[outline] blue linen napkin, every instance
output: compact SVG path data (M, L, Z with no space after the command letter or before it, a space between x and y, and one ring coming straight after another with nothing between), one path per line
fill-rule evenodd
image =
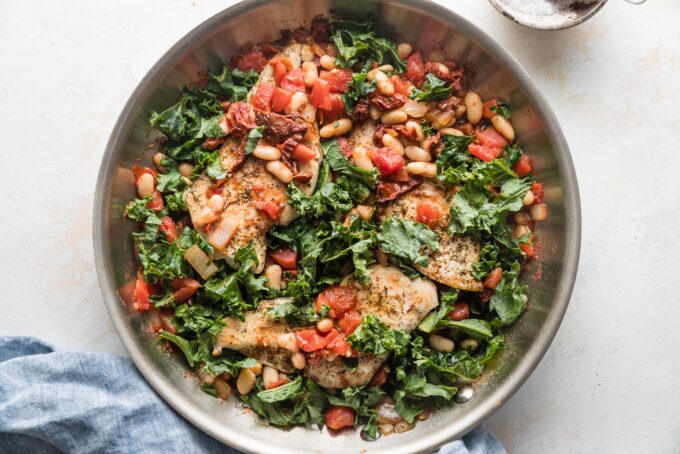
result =
M0 453L138 453L219 453L236 454L240 452L221 443L194 427L175 412L155 393L139 373L129 358L116 355L88 352L59 351L49 344L32 337L0 337ZM503 454L505 450L496 439L479 426L460 440L449 443L440 449L439 454Z

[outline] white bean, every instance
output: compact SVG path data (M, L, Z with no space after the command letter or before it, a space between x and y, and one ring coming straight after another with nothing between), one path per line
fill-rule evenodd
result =
M391 434L395 431L394 425L390 424L381 424L380 423L379 428L381 435L386 436Z
M400 59L406 59L412 52L413 48L411 44L405 42L397 45L397 54Z
M248 368L250 370L257 376L259 376L262 372L263 367L262 363L258 362L256 365Z
M303 107L307 105L308 101L307 96L304 92L296 91L291 97L288 105L286 106L285 111L286 114L299 113Z
M333 57L337 57L338 52L337 48L334 44L330 43L326 45L325 52L329 55Z
M427 162L431 161L432 157L428 152L421 148L417 146L409 146L405 148L405 153L408 158L413 161L420 162Z
M163 153L159 152L158 152L153 155L152 159L154 163L161 172L165 172L166 169L162 166L162 160L166 157Z
M396 432L399 433L403 433L409 431L413 429L414 425L413 423L409 423L405 420L403 420L397 423L396 423L394 427Z
M384 124L390 125L404 123L408 120L408 116L405 111L400 109L396 109L383 113L381 117L381 122Z
M301 114L304 120L309 123L313 123L315 121L317 108L312 104L311 103L307 103L303 109Z
M528 234L531 234L531 231L528 226L520 224L521 225L516 225L516 226L513 231L513 234L514 238L519 239Z
M337 120L322 127L319 131L319 136L322 138L328 138L342 135L349 131L352 127L352 121L346 118L342 118Z
M262 373L263 386L267 389L271 388L273 384L279 380L279 372L275 369L269 366L264 366Z
M410 120L405 123L405 128L408 133L415 131L415 140L420 141L424 139L424 136L421 125L414 121Z
M326 319L319 320L316 325L317 329L322 332L328 332L332 330L333 328L333 320L329 318L324 318Z
M299 352L299 347L294 333L284 333L279 335L277 339L277 343L279 347L283 348L292 352Z
M258 158L267 161L276 161L280 160L282 155L280 150L274 146L262 144L258 144L253 151L253 155Z
M386 64L387 65L382 65L373 69L367 73L367 80L371 81L375 78L378 72L382 72L383 73L388 72L392 72L394 69L392 65Z
M187 177L191 176L192 173L194 169L194 165L187 163L180 163L178 167L179 173L183 176Z
M231 393L231 388L229 384L225 381L220 378L216 378L213 384L214 389L215 388L217 395L220 399L226 400L230 397Z
M362 220L367 221L371 219L373 215L374 211L374 207L366 205L357 205L356 208L357 213Z
M254 373L248 369L241 369L241 370L237 379L237 389L241 395L246 395L252 390L255 383L256 377Z
M215 194L210 197L210 198L206 204L209 209L214 212L220 212L224 209L225 202L224 198L220 195L219 194Z
M155 185L154 187L155 180L153 175L149 173L143 173L138 179L136 183L137 188L139 195L143 198L149 196L153 194L155 190Z
M182 176L182 180L184 181L187 186L191 186L192 185L192 181L188 177Z
M538 204L531 206L530 210L531 216L534 221L543 221L547 219L548 215L547 205L543 204Z
M285 184L289 183L293 178L293 173L283 162L279 161L268 161L266 165L266 169L278 179Z
M372 120L376 120L380 118L382 114L380 110L376 107L374 105L370 105L369 110L369 116Z
M369 150L362 146L359 146L353 149L352 158L356 166L365 170L372 170L374 167L371 160Z
M529 206L533 204L535 200L535 196L531 190L528 190L524 197L522 201L524 206Z
M304 82L307 87L312 87L316 81L318 77L318 70L317 65L313 62L305 62L300 66L303 72L303 76Z
M444 128L439 130L439 132L445 135L462 136L466 135L461 131L457 129L453 128Z
M381 94L387 96L391 96L395 94L395 90L394 86L387 76L381 71L377 71L375 75L376 85L377 89Z
M264 274L267 280L268 286L277 290L281 289L282 269L279 265L274 264L266 267Z
M408 163L406 167L408 172L416 175L420 175L427 178L434 178L436 175L436 166L434 163L426 162L412 162Z
M491 118L491 122L494 128L504 137L511 142L515 139L515 132L512 126L508 120L504 117L500 115L495 115Z
M430 347L437 351L442 352L452 352L454 348L455 344L452 340L437 334L431 334L428 338L428 343Z
M291 361L293 365L294 368L300 370L305 368L306 364L306 359L304 354L299 352L298 353L294 353L291 357Z
M479 347L479 342L475 339L471 338L467 338L462 341L461 340L460 347L463 349L468 349L473 350Z
M336 66L336 58L330 55L323 55L325 56L321 56L319 62L321 66L325 69L329 71L335 68Z
M480 122L482 118L483 114L483 105L482 101L480 97L477 93L473 92L469 92L465 95L464 102L466 110L468 122L472 124L476 124Z
M404 155L404 147L398 139L394 137L389 134L385 133L382 138L382 142L384 146L390 148L398 154L402 156Z
M439 69L443 74L449 74L450 72L449 68L445 65L444 64L439 62L435 62L435 63Z

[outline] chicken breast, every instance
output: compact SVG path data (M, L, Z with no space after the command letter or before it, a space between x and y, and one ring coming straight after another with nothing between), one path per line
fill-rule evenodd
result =
M373 141L373 136L377 128L377 123L373 120L369 119L360 124L354 125L347 135L348 143L351 149L361 146L365 147L368 149L374 149L376 147Z
M434 308L438 306L438 298L436 286L431 281L423 279L409 279L397 267L375 265L371 269L371 280L365 287L352 278L346 280L343 284L357 289L357 311L363 315L372 313L390 328L411 331L415 329L420 321ZM304 373L321 386L329 388L342 388L350 386L362 386L369 382L386 359L386 354L378 357L360 353L357 367L350 370L341 358L336 358L330 361L308 354L308 362Z
M285 320L277 321L267 314L269 308L288 302L289 298L279 298L274 300L262 301L259 306L257 311L248 312L245 317L245 322L229 316L223 320L226 325L218 335L213 353L219 356L223 348L239 351L245 355L256 359L263 363L288 374L295 370L291 361L292 352L279 346L278 337L282 334L292 332Z
M234 256L238 249L245 247L252 241L260 264L254 272L259 273L264 269L266 250L265 233L276 223L261 209L270 202L280 207L286 206L287 197L284 184L266 170L264 162L256 158L248 157L242 166L229 175L221 187L215 192L209 179L203 176L196 179L191 187L183 196L195 228L216 249L213 258L226 260L231 266L235 265ZM237 159L235 155L238 151L237 140L229 138L221 150L223 167L230 168L230 164ZM214 193L220 194L225 202L222 210L217 212L208 207L208 201ZM210 223L209 231L204 227Z
M455 193L454 191L447 191L429 182L428 181L387 205L380 213L381 220L393 215L404 219L415 220L418 203L425 201L438 205L443 216L437 226L432 229L438 235L439 245L439 250L431 254L429 258L428 267L416 266L418 270L426 276L436 281L457 289L469 291L483 291L483 284L472 275L473 265L479 261L480 246L478 242L466 235L449 235L447 231L450 216L449 212L450 202Z

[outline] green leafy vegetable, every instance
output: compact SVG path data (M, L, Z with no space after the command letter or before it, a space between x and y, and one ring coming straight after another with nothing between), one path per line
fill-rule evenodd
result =
M520 269L519 264L515 263L512 267L510 271L505 271L501 281L492 295L488 306L498 314L498 319L493 322L495 326L504 326L514 324L526 308L527 302L526 292L527 287L519 282L518 277Z
M452 88L445 82L437 77L433 73L428 73L425 77L424 81L420 89L416 88L413 89L410 98L418 101L433 101L446 99L452 95Z
M361 97L366 96L376 90L376 80L367 81L367 73L361 72L352 74L352 79L348 86L347 91L342 96L343 100L345 104L347 113L351 115L358 101Z
M362 68L369 68L374 61L379 64L391 64L396 72L403 72L406 68L406 64L398 57L395 44L387 39L375 37L373 17L370 15L360 22L348 20L339 20L331 23L332 39L338 49L339 55L335 61L339 66L350 67L360 66Z
M490 111L496 115L500 115L506 118L509 118L512 112L508 105L503 101L501 100L497 100L497 105L494 105L490 107Z
M389 328L373 314L369 314L364 316L361 323L347 339L356 350L377 355L392 353L396 355L400 355L404 353L410 340L410 336L408 332L401 330Z
M246 142L244 150L245 155L251 154L254 150L258 143L260 138L263 136L264 126L259 126L251 130L250 130L246 137Z
M379 247L385 252L406 261L407 263L422 266L427 266L428 262L428 252L439 250L439 245L437 234L423 224L392 216L383 221L381 227L381 231L377 236Z

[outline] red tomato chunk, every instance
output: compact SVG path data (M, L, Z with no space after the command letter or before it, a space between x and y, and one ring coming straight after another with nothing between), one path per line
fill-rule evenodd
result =
M316 300L316 308L317 312L320 312L323 306L327 305L331 308L330 315L333 317L340 317L355 307L357 302L357 297L356 292L353 288L335 285L326 288L319 294Z
M287 246L283 246L270 252L269 255L271 259L283 268L287 270L291 270L296 268L297 256L297 252L291 248Z
M513 166L513 171L520 177L524 177L528 175L532 172L533 168L530 160L528 156L522 155L519 159Z
M165 232L168 242L172 242L176 240L177 236L176 227L175 222L169 217L167 216L162 219L161 224L158 231Z
M340 406L331 406L324 414L325 423L331 430L339 430L346 427L354 426L356 417L354 410L348 407Z
M416 221L427 225L432 228L432 227L436 226L440 219L442 218L443 214L439 205L435 203L426 200L418 204L416 208Z
M194 279L190 278L178 278L170 281L169 284L170 287L173 291L173 296L176 302L183 302L189 299L201 286L200 282Z
M425 75L425 69L422 58L420 52L414 52L407 58L406 63L407 65L406 78L418 86L422 82Z
M319 75L320 78L328 82L329 90L331 92L338 93L342 93L346 91L349 84L352 79L352 71L347 69L334 69L331 71L321 71Z
M256 89L255 94L252 99L252 105L257 108L265 111L269 111L274 90L274 85L269 82L265 81L260 81Z
M405 159L389 147L384 147L371 151L371 160L373 164L380 172L382 176L388 176L400 171L405 165Z
M283 112L286 107L289 103L292 96L292 93L281 88L275 87L273 93L271 103L271 107L274 112Z
M485 162L489 162L497 158L500 154L502 150L501 148L482 145L475 143L471 143L468 147L468 151L474 156Z

